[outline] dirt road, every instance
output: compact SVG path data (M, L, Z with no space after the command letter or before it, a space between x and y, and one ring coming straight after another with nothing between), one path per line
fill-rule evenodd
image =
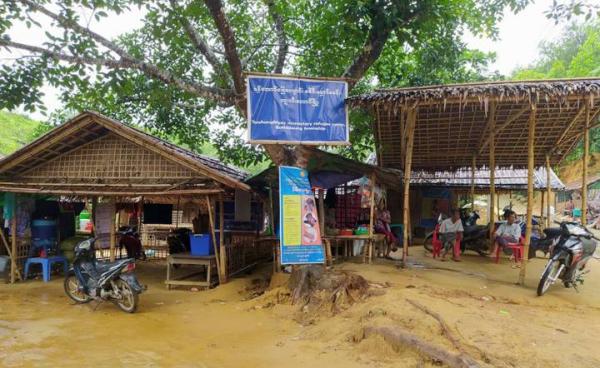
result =
M440 314L458 337L463 348L486 367L600 367L600 355L600 263L594 260L591 264L592 271L579 293L556 285L545 297L537 298L534 289L544 261L530 261L526 288L515 286L518 270L512 269L507 260L498 265L476 256L467 256L462 263L439 262L417 255L412 260L421 265L407 270L398 270L392 262L365 265L349 262L335 267L359 273L371 281L390 284L381 295L371 297L335 315L329 313L301 318L297 307L273 303L277 289L251 299L254 289L267 274L269 267L210 291L166 290L163 285L164 265L144 263L138 269L141 280L150 286L148 292L142 295L139 313L129 316L110 304L73 305L62 290L62 280L57 275L48 285L36 280L14 285L0 285L0 367L78 367L83 366L112 367L266 367L280 365L290 367L395 367L438 366L409 347L393 347L378 337L361 338L363 326L387 326L401 328L451 351L455 348L441 334L437 321L408 303L407 299L415 301ZM422 253L416 247L412 254Z

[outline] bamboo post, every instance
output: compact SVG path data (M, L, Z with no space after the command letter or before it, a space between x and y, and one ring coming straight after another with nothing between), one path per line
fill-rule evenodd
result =
M527 194L527 209L526 230L524 246L518 284L524 285L526 273L526 269L528 258L532 228L533 204L533 185L534 163L534 149L535 143L534 139L535 135L536 113L536 106L532 104L528 125L528 171Z
M369 259L369 263L371 263L373 248L374 244L373 243L374 223L375 209L375 193L376 179L375 174L372 174L370 179L371 181L371 192L370 205L369 228L369 238L366 245L365 250L365 258L368 257Z
M495 159L495 125L496 105L494 101L490 105L490 109L488 117L489 139L489 159L490 181L490 224L489 229L490 249L493 249L494 245L494 224L496 220L495 197L495 166L496 168Z
M12 252L11 261L11 272L10 279L11 283L15 283L17 274L17 255L18 257L17 250L17 208L16 204L18 197L16 194L12 206L11 231L11 254Z
M410 211L409 206L410 183L412 160L414 137L414 132L416 121L416 115L417 113L415 108L410 108L407 113L406 132L407 139L404 169L404 182L403 205L403 260L403 265L406 265L408 252L409 230L410 223L409 222Z
M92 225L92 235L95 236L96 236L96 212L98 201L98 196L97 198L96 196L92 198L92 211L91 215Z
M476 161L477 160L476 156L473 156L472 158L471 177L471 181L470 196L472 204L471 207L472 211L475 211L475 181Z
M551 201L550 201L552 189L551 186L551 176L550 172L551 168L550 163L550 156L546 154L545 162L546 160L546 186L547 192L546 215L546 226L547 228L551 227L552 220L551 217L551 211L550 209L551 205Z
M325 236L325 223L324 214L325 210L324 209L324 189L318 189L319 213L320 228L321 236Z
M114 263L116 256L116 234L115 230L116 222L116 206L113 207L114 203L115 204L114 200L111 200L111 207L112 211L111 212L110 233L110 237L109 241L110 247L109 252L110 250L110 261Z
M540 217L542 224L544 221L544 213L545 195L545 191L541 190L540 191L541 198L540 213Z
M217 269L220 285L223 281L223 274L222 276L220 261L218 245L216 241L215 229L211 201L209 195L205 196L205 197L209 218L209 223L210 225L214 251L215 255Z
M227 259L227 255L224 241L225 237L224 224L224 204L223 195L221 194L219 198L219 225L220 235L219 239L220 251L220 256L221 268L223 275L223 282L227 282L228 274Z
M586 227L587 224L587 200L588 194L587 185L588 175L589 153L589 148L590 144L589 139L590 113L590 102L589 97L586 101L585 113L586 117L584 131L584 138L583 145L584 147L582 167L582 173L581 204L581 224Z

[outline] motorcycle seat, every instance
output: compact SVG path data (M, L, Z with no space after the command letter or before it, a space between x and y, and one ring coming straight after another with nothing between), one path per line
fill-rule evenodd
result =
M123 267L128 263L131 261L128 259L122 259L114 262L100 262L96 263L96 271L100 273L101 274L105 272L114 267L119 267L117 268Z
M592 239L581 239L582 244L583 248L583 252L585 256L589 256L593 255L596 249L597 243Z
M543 231L546 236L546 237L553 238L558 237L562 234L562 230L560 228L556 227L551 227L543 230Z

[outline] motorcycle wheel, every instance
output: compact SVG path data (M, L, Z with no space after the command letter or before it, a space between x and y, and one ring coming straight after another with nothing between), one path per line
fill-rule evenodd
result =
M78 278L73 274L68 274L64 282L64 289L66 294L73 300L77 303L81 304L91 302L92 298L80 290L80 284Z
M120 279L115 281L118 287L122 297L122 299L115 300L115 302L120 309L125 312L129 313L133 313L137 310L139 298L138 294L135 292L133 290L128 283Z
M546 267L539 282L537 290L537 295L542 296L549 288L552 284L552 279L556 280L559 275L557 274L560 268L560 261L556 260L551 260Z
M433 249L432 242L433 240L433 236L429 235L431 236L426 237L424 241L424 246L425 250L431 253Z

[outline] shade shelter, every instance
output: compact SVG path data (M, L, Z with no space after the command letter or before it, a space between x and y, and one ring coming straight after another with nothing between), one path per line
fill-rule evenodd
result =
M226 280L228 265L224 240L225 236L220 236L218 244L214 233L217 227L224 233L224 199L236 191L250 192L250 187L242 181L246 178L246 173L234 167L226 165L215 159L194 153L95 112L88 111L80 114L0 161L0 192L33 195L51 195L66 198L87 198L97 202L99 198L110 203L121 201L157 201L188 199L202 203L207 208L221 283ZM11 226L12 271L16 270L17 255L17 217L13 215ZM110 242L110 258L115 259L115 214L112 210ZM17 277L13 272L12 281ZM217 218L215 207L219 209Z
M389 187L397 187L401 185L402 179L401 171L394 169L387 169L347 158L335 153L324 151L317 148L304 146L300 148L302 157L307 160L306 165L310 182L318 199L319 216L321 229L321 234L325 234L325 192L331 193L337 197L346 197L351 190L353 196L360 196L355 185L350 188L347 184L363 177L368 178L370 187L378 186ZM279 181L277 167L270 167L245 181L255 190L262 193L268 200L271 219L276 219L279 211L277 197ZM368 234L360 236L349 235L345 237L339 236L325 236L323 240L342 240L346 241L357 240L366 240L370 243L374 236L373 228L375 213L375 195L371 192L369 207L362 208L368 225ZM351 211L353 213L340 222L345 224L344 228L353 226L356 213L354 213L355 208L345 208L337 207L336 218ZM331 260L331 254L327 252L327 259Z
M597 117L600 111L600 79L596 78L583 79L477 83L380 90L347 99L351 105L368 109L375 117L374 130L379 166L404 169L407 183L413 170L451 170L470 166L474 177L476 167L526 167L528 171L528 186L527 227L525 255L528 251L531 229L534 168L542 166L548 168L560 162L583 137L584 143L584 159L583 182L587 182L587 162L589 155L589 130L598 124ZM404 222L408 222L409 198L409 183L404 186ZM495 177L490 175L490 191L493 207L495 188ZM524 281L526 261L521 269L520 282Z

